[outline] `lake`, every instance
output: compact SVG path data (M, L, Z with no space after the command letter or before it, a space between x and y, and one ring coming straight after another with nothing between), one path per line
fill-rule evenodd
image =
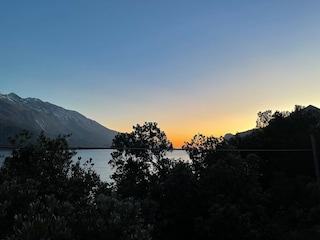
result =
M113 170L109 164L108 163L111 158L111 153L115 150L109 149L94 149L90 150L86 149L87 150L78 150L76 151L76 155L72 159L76 161L80 156L81 158L81 163L84 163L91 158L92 158L94 164L93 169L99 174L102 181L110 181L110 176L113 172ZM190 160L188 154L183 150L173 150L172 152L168 152L166 156L167 157L171 159L182 159L187 161ZM11 152L10 150L0 150L0 166L1 166L6 156L10 156Z

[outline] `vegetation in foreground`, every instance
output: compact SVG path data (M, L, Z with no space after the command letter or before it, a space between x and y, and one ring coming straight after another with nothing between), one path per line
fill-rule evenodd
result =
M310 152L279 152L259 151L254 149L293 149L310 148L310 131L317 136L316 123L320 122L317 114L307 113L298 107L292 113L277 112L273 114L267 111L258 114L257 129L247 136L234 138L227 142L220 138L208 137L198 134L182 147L190 154L191 161L166 159L165 155L172 147L164 132L159 129L156 123L146 123L142 125L136 125L131 133L121 133L114 138L113 144L118 150L113 153L110 163L115 169L112 184L102 182L92 168L92 161L89 159L84 166L70 160L75 153L69 150L65 135L52 140L41 134L35 142L28 142L28 135L25 131L11 143L24 145L12 151L12 155L6 159L0 171L0 239L170 239L320 239L320 184L315 180L312 156ZM241 149L253 149L249 151L241 151Z

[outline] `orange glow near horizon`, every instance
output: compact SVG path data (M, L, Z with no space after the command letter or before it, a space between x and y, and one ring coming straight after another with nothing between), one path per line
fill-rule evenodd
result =
M168 122L166 125L162 124L158 126L166 133L168 138L173 144L174 148L181 148L184 142L189 142L193 137L195 135L199 133L203 134L207 136L213 136L217 138L222 137L229 133L234 134L244 131L249 130L255 127L256 114L253 110L253 112L249 114L242 114L236 115L226 116L221 113L221 115L226 117L215 120L190 119L189 122L183 120L179 123L169 125Z
M256 121L258 112L270 109L274 112L277 110L282 111L292 111L294 108L294 104L288 104L286 105L278 103L278 105L274 103L264 105L270 107L265 107L261 105L252 107L252 109L239 108L236 110L230 111L227 109L215 109L205 115L186 115L188 114L178 116L176 115L171 116L167 115L163 120L159 114L158 127L167 135L168 140L172 142L174 148L181 148L185 142L189 142L196 134L200 133L206 136L213 136L217 138L222 137L229 133L234 134L255 128ZM123 132L132 132L133 128L131 127L137 124L142 124L145 122L134 122L138 119L130 119L134 123L130 125L118 122L119 126L114 126L111 129ZM305 106L309 105L307 101L302 101L301 105ZM107 123L104 123L104 126L111 126ZM316 103L311 105L320 106ZM295 100L291 102L299 103ZM157 117L153 118L157 120ZM175 121L171 120L175 118Z
M255 127L256 113L253 112L252 114L241 116L226 116L222 113L220 114L226 118L221 118L215 121L208 119L205 120L196 118L195 119L181 120L178 122L163 121L165 122L158 121L158 127L163 131L164 131L168 139L168 140L172 142L174 148L181 148L185 142L189 142L193 137L195 135L199 133L209 136L219 137L223 136L228 133L234 134L251 129ZM139 122L125 127L125 128L118 126L111 128L120 132L132 132L133 130L132 126L139 124L143 124L143 122ZM104 123L105 127L109 125Z
M170 137L171 136L167 134L168 139L172 142L174 148L181 148L184 144L184 142L190 141L191 137L189 139L187 135L187 134L183 136L179 135L178 136L174 136Z

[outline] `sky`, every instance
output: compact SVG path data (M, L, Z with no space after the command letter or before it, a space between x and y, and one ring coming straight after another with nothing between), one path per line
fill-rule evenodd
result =
M224 1L186 0L105 0L60 0L50 1L0 0L0 93L7 94L13 92L23 98L34 97L78 112L108 128L121 132L131 132L133 125L155 121L177 148L198 133L219 137L229 133L241 132L255 127L258 112L266 110L293 110L295 105L307 106L311 104L320 108L320 0L228 0Z

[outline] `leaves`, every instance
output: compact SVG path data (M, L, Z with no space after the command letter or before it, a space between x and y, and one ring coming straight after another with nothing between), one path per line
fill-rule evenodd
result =
M144 195L148 184L152 176L157 174L162 168L164 163L163 159L167 151L172 150L172 144L167 138L165 133L158 128L157 123L151 122L147 122L143 125L137 125L133 127L133 131L130 133L120 133L114 138L112 146L118 150L112 153L112 158L109 162L113 168L116 168L115 172L112 176L116 183L117 189L119 193L125 196L140 195Z
M139 202L125 202L111 194L108 184L102 182L92 168L92 159L87 160L84 166L80 166L80 159L74 163L71 158L76 153L68 149L66 136L60 136L55 139L47 138L42 132L36 140L26 143L13 150L12 155L6 159L0 171L0 239L93 239L114 239L148 239L149 233L149 228L141 224ZM110 214L106 216L99 199L103 194L109 202L118 203L109 205L108 210Z

